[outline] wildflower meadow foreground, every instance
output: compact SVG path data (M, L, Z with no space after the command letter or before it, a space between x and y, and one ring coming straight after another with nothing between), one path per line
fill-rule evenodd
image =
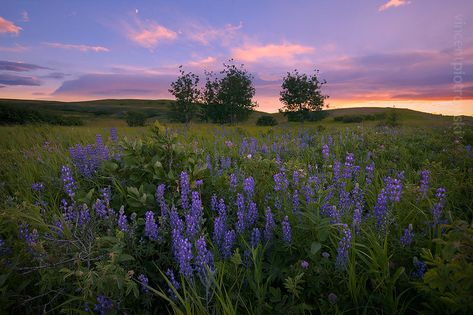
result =
M37 144L15 162L18 168L5 167L0 229L0 307L4 313L187 314L412 314L465 314L473 312L473 153L468 141L473 138L470 129L460 142L448 128L381 127L323 130L304 125L288 128L263 128L248 130L210 126L202 133L196 126L169 128L157 124L141 135L128 136L113 128L109 134L97 134L95 141L83 141L68 148L57 144L54 140ZM35 165L26 180L15 179L22 171L22 164Z

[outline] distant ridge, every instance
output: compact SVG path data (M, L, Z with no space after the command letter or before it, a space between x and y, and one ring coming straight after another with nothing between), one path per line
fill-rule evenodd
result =
M129 111L142 111L149 117L155 118L164 121L168 121L168 113L174 101L167 99L158 99L154 100L144 99L101 99L95 100L66 102L62 101L40 100L4 99L0 99L0 106L11 106L24 109L33 109L59 115L68 116L86 119L93 119L110 118L119 119L123 118L124 114ZM365 115L373 115L385 113L393 108L371 107L354 107L352 108L346 108L326 109L328 116L322 121L329 122L338 116ZM418 120L428 122L428 121L445 124L453 120L453 116L441 115L428 113L409 109L395 108L401 120L414 121ZM268 113L259 111L255 111L249 121L255 120L262 115L270 115L275 117L281 122L286 121L281 113ZM463 116L465 124L473 124L473 117L469 116Z

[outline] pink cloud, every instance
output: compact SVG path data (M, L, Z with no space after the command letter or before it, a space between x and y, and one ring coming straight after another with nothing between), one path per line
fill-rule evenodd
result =
M208 66L213 64L216 62L216 58L212 57L213 56L208 56L208 57L198 60L194 61L190 61L189 64L191 66L197 67L199 68Z
M294 56L298 55L307 54L316 50L313 47L296 44L283 43L285 44L278 44L256 45L248 44L241 47L235 48L232 51L232 57L238 60L238 61L253 62L259 61L263 59L278 59L282 61L287 62L293 60Z
M227 24L222 28L212 27L205 27L198 25L192 25L193 30L188 33L188 38L203 45L207 45L211 42L216 40L220 40L225 42L232 38L238 30L240 30L243 26L241 22L237 25Z
M156 67L150 67L140 66L125 64L115 64L110 67L110 71L106 71L102 74L123 74L143 76L147 75L152 76L159 76L168 75L176 77L179 75L179 68L180 64L167 64Z
M100 46L94 46L79 44L74 44L54 43L44 43L44 45L46 45L50 47L64 49L74 50L78 50L84 52L92 51L95 52L108 52L111 50L107 48Z
M128 27L127 35L129 39L141 46L149 49L156 48L157 44L163 41L174 41L177 37L177 33L167 28L152 21L143 22L137 21L138 27L134 29Z
M171 82L175 79L175 75L117 74L87 74L68 81L64 81L59 88L54 91L53 95L61 97L90 98L171 98L168 89Z
M7 20L2 17L0 17L0 33L11 33L17 36L22 29L21 27L17 26L12 22Z
M30 48L20 45L21 44L16 44L13 46L8 47L6 46L0 46L0 51L7 52L22 52L27 50Z
M322 45L322 50L326 52L332 53L336 51L337 49L337 45L333 43L329 43L327 44L323 46Z
M411 1L403 0L389 0L389 1L381 6L380 6L378 10L381 11L388 10L386 9L393 8L403 6L411 3L409 2Z

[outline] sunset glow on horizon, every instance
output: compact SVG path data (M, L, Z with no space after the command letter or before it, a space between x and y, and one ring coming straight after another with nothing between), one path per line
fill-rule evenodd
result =
M385 107L408 108L432 113L452 115L473 115L473 12L470 0L441 1L411 0L341 1L218 1L101 1L93 4L59 1L8 1L3 2L0 14L0 98L71 101L105 99L171 99L168 86L177 77L179 65L203 77L205 70L220 71L224 62L231 58L244 65L253 74L259 111L276 112L281 106L279 99L282 76L294 69L310 74L314 69L320 69L320 78L328 81L323 90L330 97L327 102L330 108L357 107Z

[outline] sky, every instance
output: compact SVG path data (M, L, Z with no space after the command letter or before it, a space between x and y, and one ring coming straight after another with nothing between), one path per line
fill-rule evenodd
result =
M278 0L160 1L91 1L40 1L2 0L0 12L0 98L59 100L69 101L112 98L132 98L149 99L172 98L168 91L170 83L177 78L179 65L203 77L204 71L221 71L223 63L232 58L243 65L254 77L258 110L275 112L282 106L279 100L282 76L295 69L311 75L318 68L320 78L328 82L323 88L329 108L372 106L408 108L434 113L473 115L473 4L471 0L334 0L288 1Z

